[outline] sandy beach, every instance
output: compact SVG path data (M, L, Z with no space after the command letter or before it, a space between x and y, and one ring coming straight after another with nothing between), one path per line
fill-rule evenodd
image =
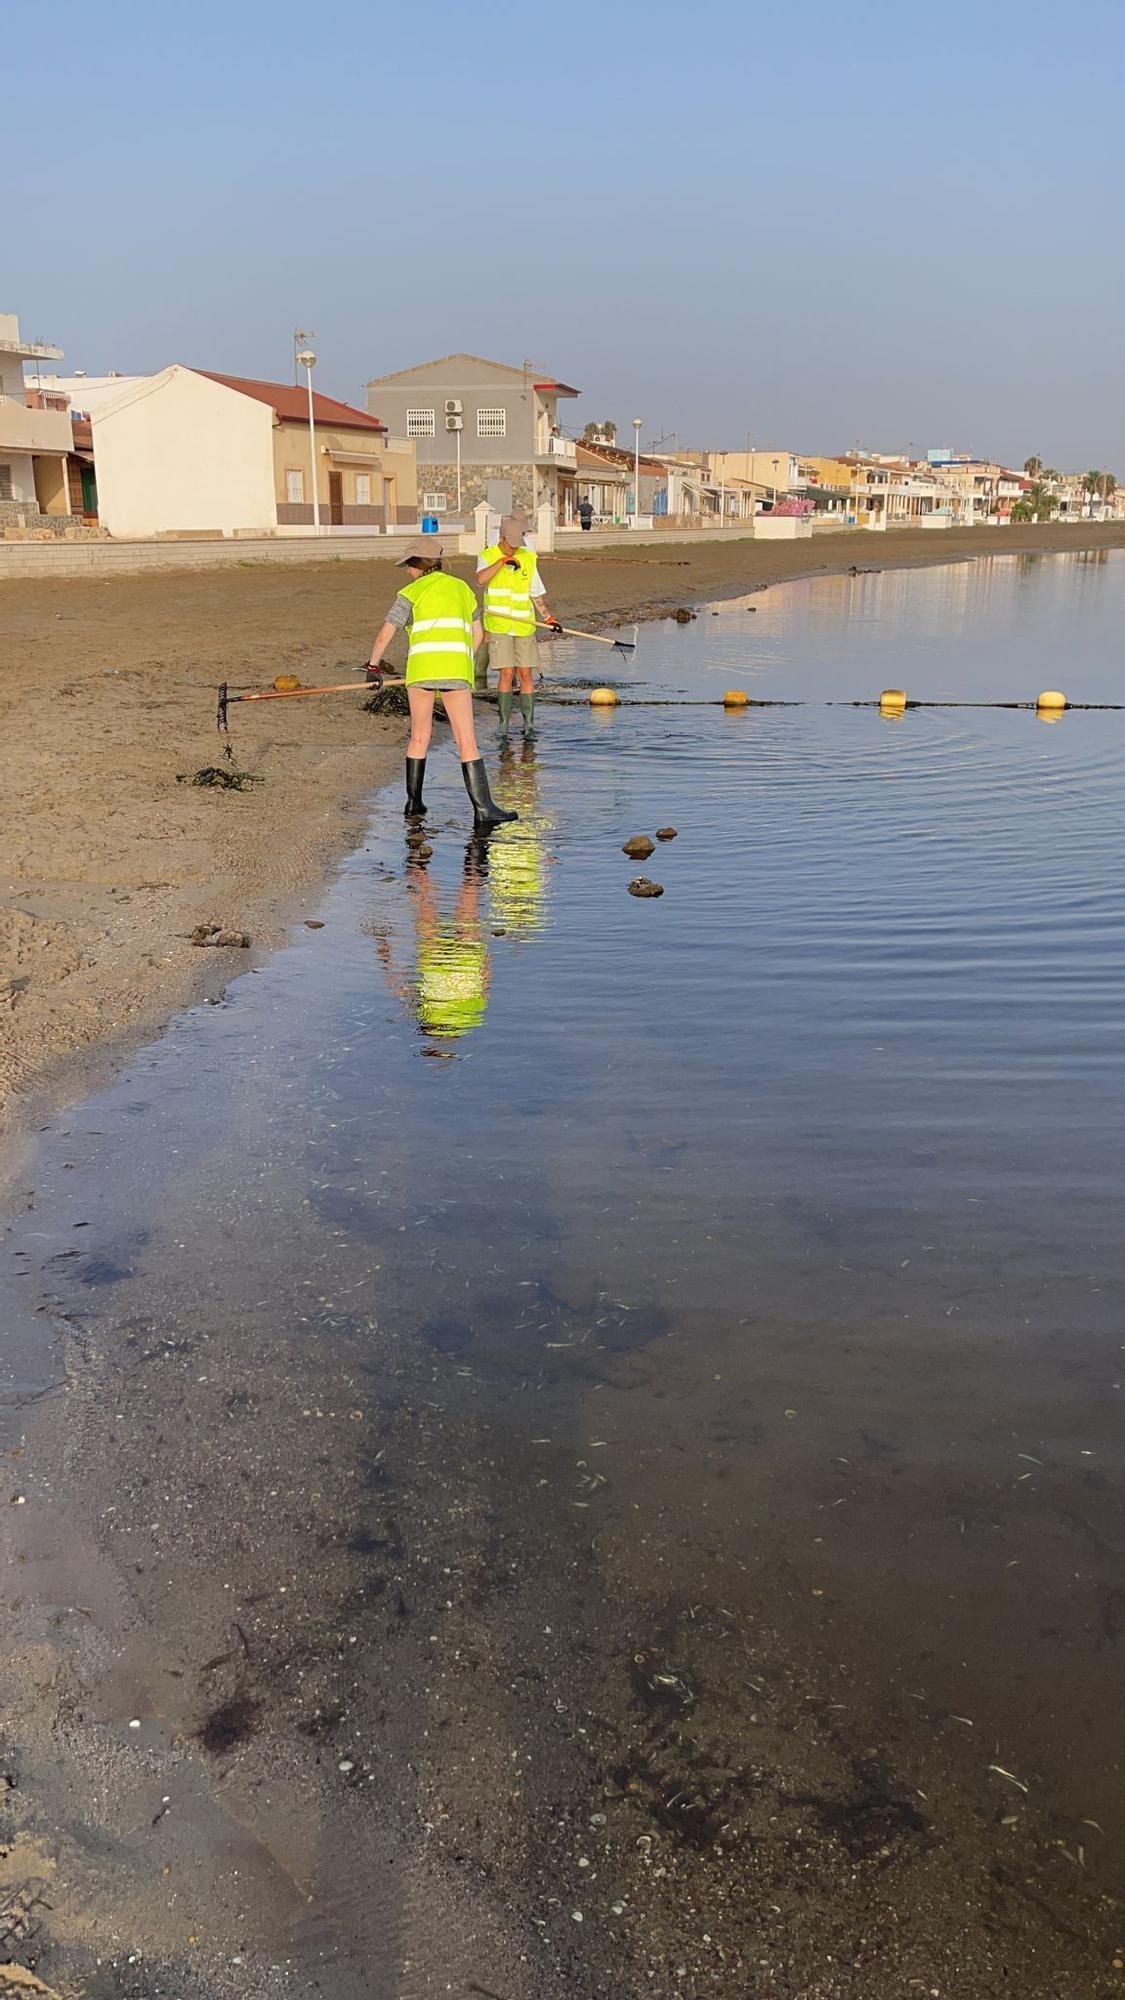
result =
M233 711L239 762L265 782L244 793L217 793L180 781L219 758L214 696L216 684L264 686L279 672L295 672L307 683L346 678L362 658L397 580L388 560L366 563L92 580L10 582L0 587L0 682L6 834L0 878L0 1122L76 1095L96 1069L158 1030L171 1013L262 958L311 904L333 863L361 834L364 798L398 769L404 725L367 716L349 697ZM831 534L807 544L688 544L561 553L545 564L553 607L564 619L588 625L667 615L674 608L829 571L913 567L1004 554L1125 546L1125 527L1032 526L992 530ZM208 921L238 927L252 938L249 952L200 950L188 941L194 926Z

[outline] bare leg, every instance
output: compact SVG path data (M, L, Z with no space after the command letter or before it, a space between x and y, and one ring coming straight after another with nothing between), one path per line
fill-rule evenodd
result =
M467 763L476 761L480 756L474 728L472 689L466 686L443 691L441 697L461 761ZM432 708L432 694L429 699Z
M427 756L431 738L434 702L434 692L415 686L408 690L411 727L407 757L423 759Z

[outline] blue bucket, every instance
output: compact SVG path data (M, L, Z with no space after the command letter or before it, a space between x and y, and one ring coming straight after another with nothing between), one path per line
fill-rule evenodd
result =
M438 517L433 514L424 514L421 518L421 531L426 534L437 534L439 527Z

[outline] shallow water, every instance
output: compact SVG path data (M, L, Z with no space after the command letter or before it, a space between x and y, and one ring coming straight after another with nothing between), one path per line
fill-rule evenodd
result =
M414 1386L427 1376L439 1425L489 1440L470 1497L455 1443L447 1446L445 1511L477 1512L517 1564L522 1515L541 1593L583 1655L717 1604L814 1677L835 1675L858 1742L882 1728L897 1775L920 1798L941 1737L939 1776L985 1828L1036 1809L1039 1847L1082 1848L1081 1875L1109 1885L1125 1848L1118 1686L1125 1629L1120 1440L1123 1305L1125 714L922 708L894 721L841 704L894 684L933 700L1016 700L1060 684L1072 700L1120 700L1125 556L999 560L779 587L681 625L643 625L633 664L579 641L544 649L551 677L613 678L628 697L685 697L684 706L540 707L540 736L492 767L496 790L522 817L482 847L466 839L466 804L448 747L430 760L430 862L409 858L397 792L375 801L370 836L324 899L323 920L213 1008L186 1015L121 1081L42 1138L34 1208L12 1228L13 1297L63 1308L105 1347L127 1326L192 1337L236 1362L333 1393L390 1337ZM734 686L803 705L730 713L690 702ZM679 835L634 865L621 842L668 823ZM202 1480L208 1475L207 1371L193 1363ZM638 867L665 885L661 900L633 900L625 886ZM504 1599L481 1618L502 1651ZM579 1549L595 1602L573 1598ZM35 1376L29 1320L17 1373ZM1069 1854L1051 1893L1075 1896Z

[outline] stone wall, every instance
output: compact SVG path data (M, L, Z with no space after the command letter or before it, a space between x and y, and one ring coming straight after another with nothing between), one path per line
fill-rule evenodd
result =
M509 464L461 465L462 516L468 516L479 502L486 500L489 480L511 480L514 510L531 515L533 503L533 467L529 464ZM419 512L423 511L423 495L429 491L444 491L447 497L447 508L450 513L456 513L457 479L456 462L418 465Z
M0 501L0 539L7 541L22 541L81 540L104 537L106 531L96 524L88 523L78 514L46 515L32 502Z

